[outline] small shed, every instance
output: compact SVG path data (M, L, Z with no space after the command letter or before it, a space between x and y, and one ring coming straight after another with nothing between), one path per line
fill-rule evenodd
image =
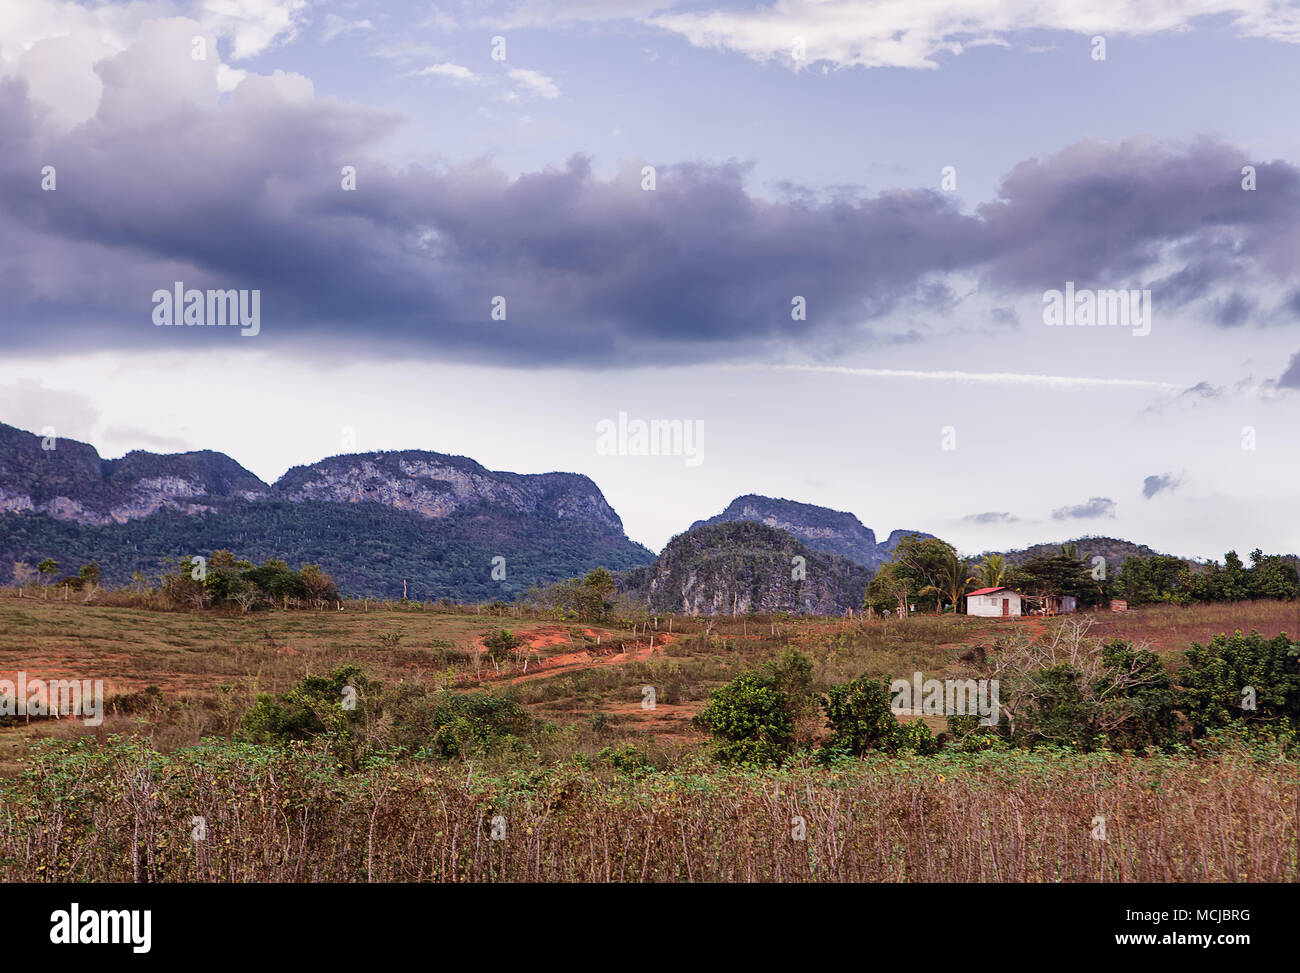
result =
M1032 613L1036 614L1040 613L1050 615L1075 613L1077 609L1077 597L1068 595L1050 595L1030 600L1040 606Z
M974 616L987 617L1002 617L1019 616L1023 614L1023 597L1019 591L1003 586L978 589L968 594L966 614Z

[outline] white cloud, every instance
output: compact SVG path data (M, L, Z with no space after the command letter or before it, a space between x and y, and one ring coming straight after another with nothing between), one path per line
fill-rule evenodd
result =
M478 80L478 76L470 69L462 65L449 62L431 64L423 68L408 72L406 76L443 78L457 83L470 83Z
M112 61L147 36L155 45L152 56L139 51L132 57L149 59L154 76L154 89L160 92L184 88L204 103L208 92L231 92L247 74L222 63L217 41L228 42L233 59L251 57L294 37L307 6L307 0L131 0L127 2L55 0L0 0L0 76L15 76L27 82L32 99L47 110L46 122L55 130L66 130L96 115L104 89L99 71L112 68ZM202 35L207 42L206 57L197 63L191 57L193 37Z
M796 69L820 61L839 66L936 68L936 56L983 44L1006 43L1004 35L1027 30L1065 31L1082 35L1142 35L1189 28L1198 17L1225 16L1238 34L1300 43L1300 9L1283 0L1202 0L1190 4L1182 0L945 0L923 3L916 0L879 0L870 4L855 0L782 0L755 10L719 10L659 14L643 18L643 22L681 35L694 45L734 51L760 61L777 59ZM796 38L803 38L806 53L798 62L792 56Z
M427 17L416 25L420 28L445 31L450 31L458 29L458 23L453 17L433 7Z
M226 93L233 91L248 75L247 71L232 68L224 64L218 64L217 69L217 87L219 92Z
M673 6L675 0L514 0L476 19L480 26L495 29L512 29L550 26L566 22L602 22L624 19L640 19Z
M279 44L291 40L296 34L307 8L307 0L200 0L199 19L216 33L231 40L233 45L232 56L235 60L253 57Z
M362 30L374 30L374 25L369 19L355 20L350 21L333 13L326 15L324 25L322 38L325 43L345 33Z
M560 94L558 86L550 77L535 71L524 69L513 69L508 72L508 76L517 83L519 87L527 93L543 98L550 99L558 98Z

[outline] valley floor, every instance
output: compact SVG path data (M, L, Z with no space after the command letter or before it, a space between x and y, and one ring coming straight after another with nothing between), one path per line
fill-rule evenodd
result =
M395 880L1268 881L1300 880L1300 771L1295 763L1243 753L1157 757L1029 751L867 759L823 767L801 758L781 770L732 770L708 761L705 733L692 723L714 689L792 647L812 656L817 691L852 678L958 674L962 656L1015 630L1041 636L1060 620L916 616L905 621L793 618L653 618L602 626L425 606L346 603L343 611L231 614L146 611L0 594L0 679L103 679L110 709L102 725L7 718L0 727L0 804L23 811L0 820L0 880L366 881ZM258 693L283 693L300 680L351 664L382 685L509 696L544 728L529 749L454 760L381 760L342 774L320 747L277 748L230 742ZM1218 632L1256 629L1266 636L1296 629L1294 603L1147 608L1092 617L1094 635L1140 640L1167 657ZM514 633L518 646L494 662L483 637L504 628ZM214 840L196 844L188 835L198 816Z

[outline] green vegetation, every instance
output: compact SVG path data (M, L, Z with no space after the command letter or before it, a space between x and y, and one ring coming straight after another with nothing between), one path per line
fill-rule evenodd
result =
M861 677L848 683L832 687L823 701L828 725L833 732L826 742L823 755L827 760L839 755L861 756L873 750L893 755L908 751L923 755L937 753L939 744L923 721L917 720L909 724L901 724L891 712L891 696L886 682Z
M1162 750L1176 751L1219 730L1282 754L1294 749L1296 717L1300 715L1300 649L1283 634L1269 640L1257 635L1216 636L1209 646L1192 645L1176 683L1158 654L1118 639L1088 639L1088 622L1069 620L1059 625L1045 642L1019 632L999 640L976 666L975 675L988 685L997 684L996 719L985 725L971 713L949 713L949 731L936 738L921 719L905 725L894 715L889 681L863 676L832 686L820 701L830 732L818 754L823 761L870 752L934 754L944 747L976 751L994 746L1025 748L1058 747L1087 752L1110 749L1143 753ZM788 689L775 674L782 663L769 663L763 671L745 673L715 692L698 721L713 733L712 755L722 763L784 764L795 750L794 717L801 693Z
M202 562L179 562L172 573L162 576L161 592L173 606L199 608L214 606L234 607L245 613L255 609L288 605L289 601L318 609L341 598L332 578L317 565L307 564L295 572L282 560L271 558L259 566L238 559L230 551L216 550Z
M712 750L713 757L723 763L759 765L782 763L791 753L795 739L794 722L791 716L789 700L770 677L749 672L714 692L711 701L698 717L700 724L711 731L714 739Z
M1123 563L1115 587L1116 594L1127 599L1131 605L1165 602L1175 604L1205 603L1268 599L1300 599L1300 581L1294 556L1266 555L1258 548L1250 553L1250 566L1243 564L1235 551L1228 551L1223 561L1200 565L1163 555L1130 558Z
M1247 636L1237 632L1230 636L1223 634L1215 636L1207 646L1195 642L1186 654L1187 663L1178 676L1183 687L1182 706L1197 736L1225 727L1251 732L1254 736L1274 737L1291 743L1300 724L1300 647L1283 634L1267 640L1255 632Z
M527 600L556 617L567 620L604 621L611 618L619 605L614 577L609 570L599 566L580 579L569 579L546 587L533 589L526 594Z
M257 564L273 557L292 563L318 563L348 595L398 598L406 578L410 597L422 600L448 598L463 601L511 600L532 586L562 581L603 565L616 571L652 561L650 552L608 528L535 514L525 516L496 511L488 518L467 511L439 519L374 503L352 504L266 500L252 502L225 500L217 510L190 515L168 509L121 524L87 526L41 514L0 516L0 564L33 563L48 557L69 565L95 561L101 569L104 585L124 585L137 573L152 577L168 558L188 561L191 556L225 548ZM492 558L507 555L505 580L492 578Z
M0 598L0 670L68 670L113 678L104 726L92 730L70 720L0 726L0 802L15 812L0 818L0 881L24 868L41 877L126 880L583 879L833 879L856 875L905 880L1016 875L1035 880L1295 878L1300 846L1293 802L1298 782L1293 730L1300 705L1298 652L1282 631L1295 617L1291 602L1259 602L1249 610L1267 634L1223 635L1236 604L1148 610L1170 632L1174 615L1215 635L1180 636L1155 652L1123 626L1144 630L1147 612L1003 623L943 614L885 620L808 618L790 615L562 620L513 607L508 622L486 606L345 602L346 611L283 611L288 567L244 564L214 553L206 576L266 585L267 605L251 611L160 612L50 599ZM1000 720L988 727L970 715L891 712L890 679L916 674L939 679L998 679ZM1246 827L1257 837L1244 844L1211 840L1204 829ZM1088 836L1089 821L1105 814L1111 838L1103 849ZM188 832L193 815L204 816L213 842L196 846ZM488 837L502 818L506 837Z
M378 759L355 774L337 776L330 753L320 748L275 748L218 741L165 754L137 741L50 743L36 752L20 777L0 781L0 881L101 882L918 882L1294 882L1300 879L1300 832L1294 815L1300 762L1262 760L1236 749L1208 758L1025 751L887 758L761 770L692 765L656 772L622 750L591 766L562 762L528 774ZM1106 817L1106 842L1093 840L1089 833L1098 814ZM203 822L202 840L195 840L195 817Z

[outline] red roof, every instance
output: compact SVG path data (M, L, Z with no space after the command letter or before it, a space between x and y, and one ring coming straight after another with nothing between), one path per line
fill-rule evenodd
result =
M983 588L972 592L968 592L968 596L990 594L998 591L1007 590L1006 586L993 587Z

